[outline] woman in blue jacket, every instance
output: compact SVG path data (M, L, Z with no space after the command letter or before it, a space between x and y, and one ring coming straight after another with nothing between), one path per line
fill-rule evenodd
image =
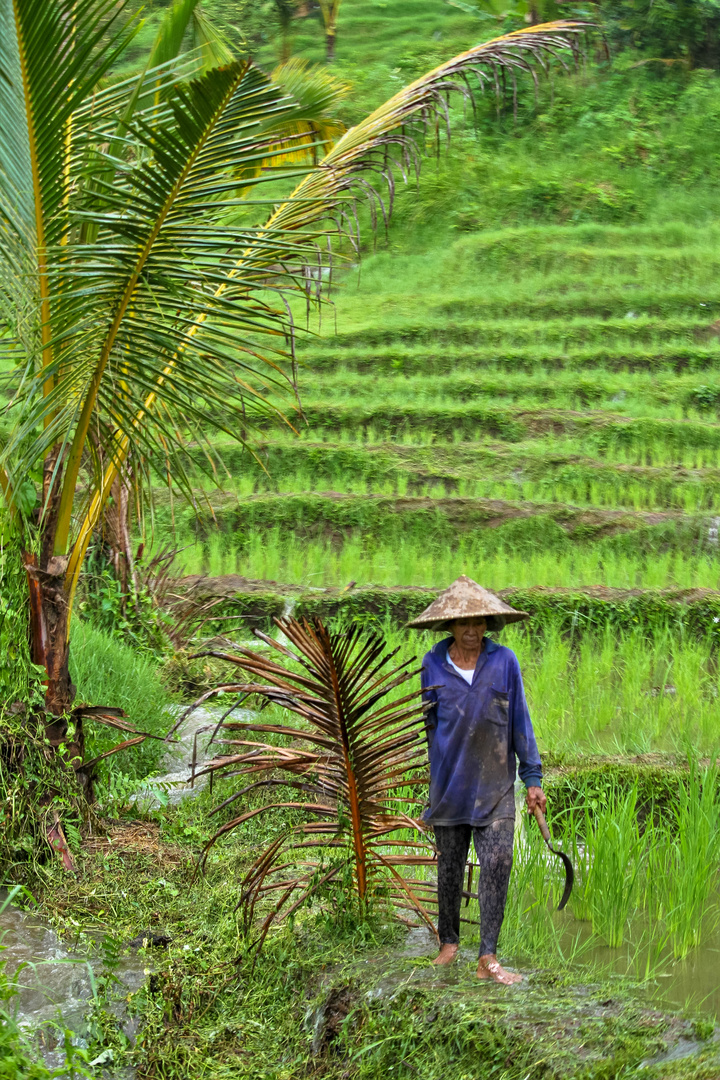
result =
M517 611L464 575L451 585L409 626L447 630L450 635L436 644L424 657L422 671L423 697L431 705L426 718L430 764L430 798L424 821L433 825L438 853L438 931L441 947L435 964L452 964L458 952L462 891L468 850L472 837L480 867L478 895L481 920L481 940L477 976L506 984L517 982L522 976L505 970L497 961L497 942L504 914L512 862L515 811L514 788L516 766L527 789L527 805L530 812L536 804L545 812L541 762L526 702L519 664L514 652L484 635L529 615Z

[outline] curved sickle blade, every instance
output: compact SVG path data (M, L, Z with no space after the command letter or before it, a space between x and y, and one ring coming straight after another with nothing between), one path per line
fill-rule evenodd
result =
M537 805L533 807L532 812L536 819L546 845L551 852L562 859L565 868L566 878L565 888L559 905L557 910L562 910L567 903L571 894L574 882L574 870L569 857L563 852L552 847L550 835L546 820L544 814Z
M561 910L566 906L571 894L574 882L574 868L568 855L561 851L554 848L548 843L548 849L554 854L562 859L565 869L566 878L564 891L557 910Z

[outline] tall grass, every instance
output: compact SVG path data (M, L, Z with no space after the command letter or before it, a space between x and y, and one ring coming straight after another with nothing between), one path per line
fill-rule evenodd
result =
M572 846L575 867L580 871L580 880L573 898L573 909L579 918L590 919L594 933L601 937L610 947L617 948L622 945L636 895L638 879L643 869L645 845L641 836L637 815L637 787L626 793L614 791L605 804L592 809L585 807L582 825L582 841L578 841L577 831L573 831Z
M572 654L563 638L551 635L539 642L508 629L501 640L515 649L520 657L537 733L546 748L567 753L581 747L599 753L646 753L657 750L685 751L689 744L710 752L720 737L720 712L717 706L718 674L714 652L710 642L683 641L669 634L649 640L641 633L589 635Z
M223 490L232 492L242 499L258 493L273 491L282 493L333 492L361 495L411 496L429 498L456 497L567 504L580 507L623 508L633 510L678 510L689 513L715 513L720 507L720 475L690 477L681 482L671 477L639 476L591 465L548 470L552 475L525 477L521 465L516 467L514 477L467 476L468 465L454 466L450 459L433 470L426 465L413 469L402 463L377 464L376 470L369 461L367 478L353 468L300 467L293 470L274 468L270 472L248 469L222 482ZM215 486L208 478L202 478L196 488L212 491ZM534 472L539 471L533 460L529 467Z
M77 687L77 702L118 707L124 709L130 722L137 728L158 735L164 735L171 723L165 711L174 699L162 684L157 662L88 623L75 619L72 624L70 662L71 676ZM113 756L100 766L101 774L120 773L132 779L140 778L157 768L166 747L161 741L146 739L144 743ZM120 732L86 720L87 758L103 753L126 737Z
M475 365L465 367L458 363L454 373L430 378L424 373L360 374L340 366L333 371L322 369L317 374L307 366L303 373L303 404L308 407L331 403L355 406L362 402L382 401L385 405L452 406L458 403L487 403L500 402L517 407L585 408L589 406L625 416L652 416L680 419L693 416L700 418L705 414L693 395L702 380L697 373L665 374L604 369L601 363L580 378L577 372L539 366L531 371L486 371L479 379Z
M590 925L590 937L566 919L553 916L563 883L562 867L547 852L533 824L517 832L510 897L501 943L504 953L528 955L558 951L566 960L590 954L601 943L616 951L626 944L635 974L649 978L671 961L683 960L710 940L720 921L720 775L716 763L701 767L691 752L686 779L680 779L671 806L639 806L637 784L623 790L617 783L608 788L603 800L581 801L552 822L556 839L571 856L577 876L569 910L575 918Z

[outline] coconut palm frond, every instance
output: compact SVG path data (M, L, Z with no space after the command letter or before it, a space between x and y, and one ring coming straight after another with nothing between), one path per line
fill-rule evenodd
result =
M51 362L50 292L48 248L61 244L66 231L69 200L68 143L73 137L72 117L90 95L132 35L132 29L114 0L83 0L67 5L49 4L44 0L27 0L21 4L0 0L0 268L0 315L16 332L5 336L4 348L14 349L13 360L22 359L45 366ZM79 23L87 30L81 37L76 33Z
M259 336L268 337L268 352L284 350L287 314L267 301L256 264L249 260L242 274L234 273L236 247L252 243L259 262L263 246L254 229L228 223L227 216L237 198L233 172L268 156L268 147L284 115L296 116L297 105L248 62L239 62L173 87L164 100L134 112L125 136L135 149L134 161L115 160L113 184L93 187L70 199L68 260L55 248L48 261L52 354L42 374L46 393L37 393L38 373L29 367L23 374L23 412L4 451L19 474L58 443L68 441L55 547L64 552L69 536L71 509L92 419L107 459L113 459L120 434L131 434L140 457L163 456L166 445L176 446L178 426L204 425L210 412L220 429L234 435L241 419L251 427L254 411L273 411L254 380ZM162 390L162 408L156 409L152 425L137 424L138 413L147 409L148 394ZM73 242L80 228L90 220L96 235L94 243ZM101 146L86 137L83 143L96 160L103 155ZM201 344L189 330L197 319L206 324ZM265 382L285 384L280 368L269 371ZM268 167L258 183L276 176Z
M206 68L224 65L233 62L234 54L226 35L202 7L200 3L196 3L193 14L193 44L199 50Z
M174 0L163 15L154 44L148 59L146 70L154 69L178 57L182 51L184 40L189 34L191 46L199 52L202 65L205 69L232 63L235 58L225 36L202 8L202 0Z
M270 791L267 802L239 814L218 830L203 849L202 866L216 841L251 818L282 807L301 821L286 828L257 859L242 881L240 901L250 922L261 900L265 916L256 944L260 944L275 919L287 917L331 880L352 878L358 900L363 903L381 889L429 922L421 886L405 878L399 868L432 862L432 846L423 838L422 827L413 815L421 808L422 789L427 785L423 703L419 691L407 685L418 673L408 662L396 667L382 637L355 629L330 633L323 624L286 619L275 622L290 643L287 647L262 634L257 635L275 650L276 660L243 648L222 656L240 669L248 681L223 689L240 694L256 693L267 703L277 704L301 718L302 726L225 719L215 733L224 750L201 770L202 774L238 776L239 790L221 803L216 812L253 791ZM283 734L290 744L280 746L246 737Z
M363 174L381 173L388 183L391 209L394 190L394 173L396 169L406 178L418 166L418 156L429 130L436 141L442 127L449 133L448 95L455 91L472 100L476 92L488 89L498 94L509 87L516 105L518 75L527 74L537 83L538 72L545 73L553 57L565 66L575 66L579 61L582 38L591 27L587 22L557 21L517 31L481 44L451 59L404 88L343 136L270 219L269 226L274 230L310 229L339 212L361 191Z
M333 143L345 132L345 126L335 117L335 111L348 90L348 86L317 65L309 65L306 61L294 58L275 68L270 77L273 84L295 103L294 109L283 114L275 124L270 117L265 129L267 138L266 155L235 171L241 194L246 195L251 189L247 188L248 181L261 176L269 167L276 169L281 165L294 165L304 172L308 166L317 165L318 158L328 152Z

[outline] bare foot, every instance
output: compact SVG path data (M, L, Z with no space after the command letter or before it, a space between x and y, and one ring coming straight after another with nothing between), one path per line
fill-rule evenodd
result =
M437 957L433 960L433 964L437 966L445 966L451 964L456 960L458 949L458 944L442 944Z
M477 977L481 979L490 979L504 985L511 985L522 981L522 975L505 970L498 961L496 955L492 954L480 957L477 970Z

